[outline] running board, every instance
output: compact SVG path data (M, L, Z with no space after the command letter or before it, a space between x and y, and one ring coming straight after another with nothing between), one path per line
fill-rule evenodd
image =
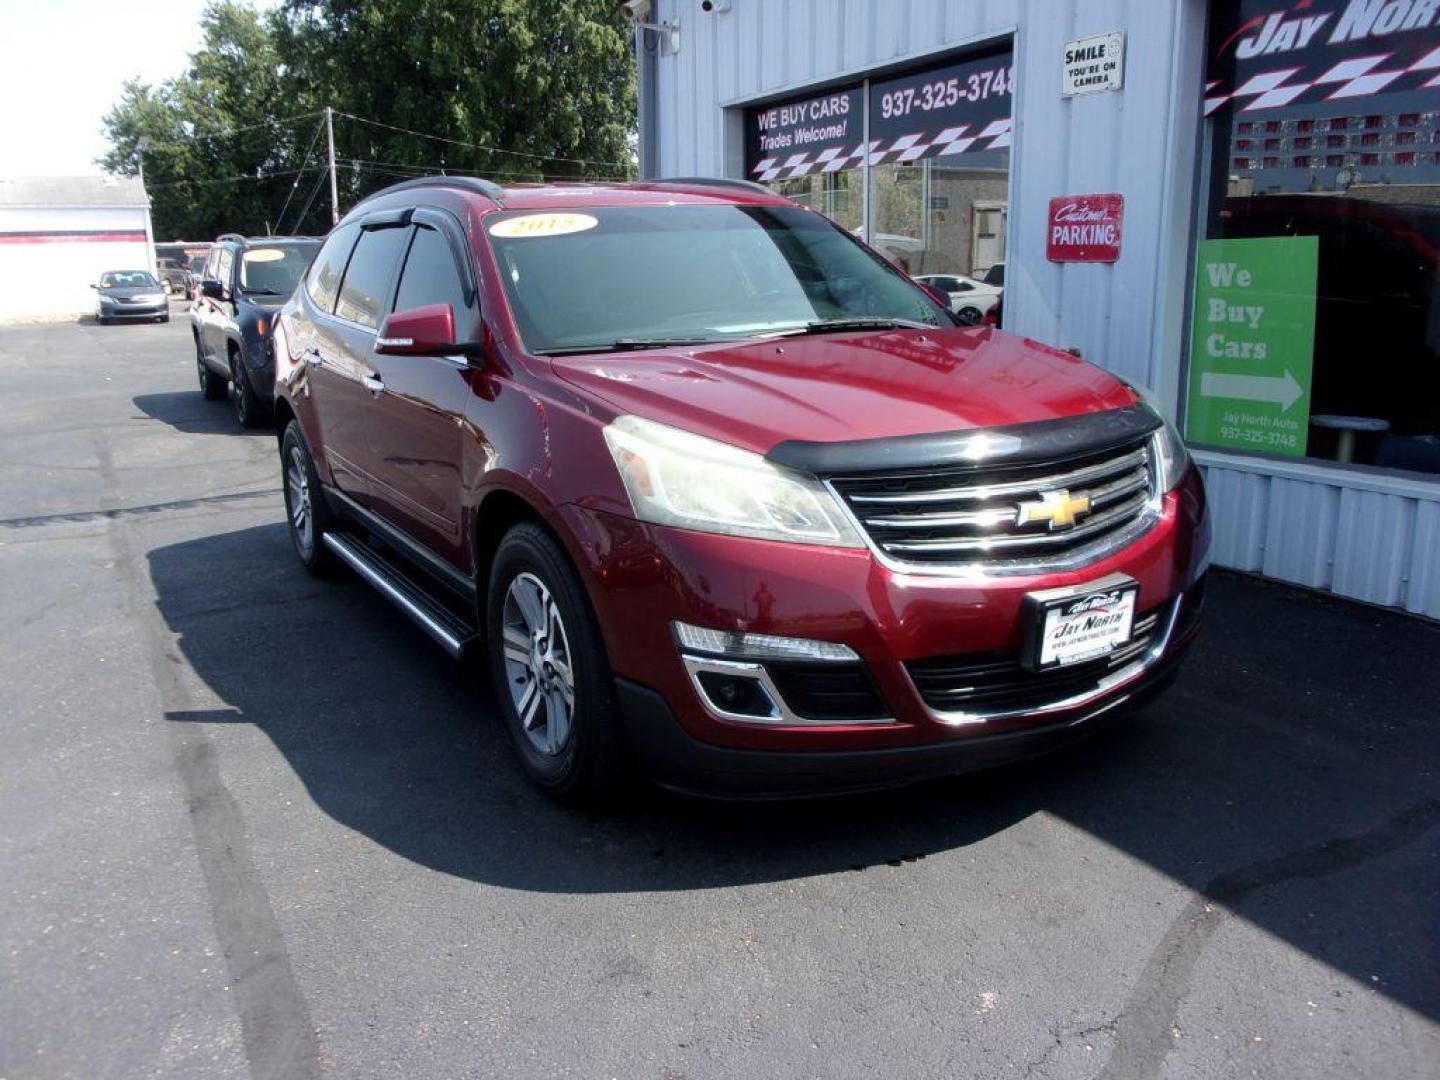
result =
M322 540L339 558L407 615L455 659L460 659L477 636L476 628L436 598L399 567L359 539L343 533L325 532Z

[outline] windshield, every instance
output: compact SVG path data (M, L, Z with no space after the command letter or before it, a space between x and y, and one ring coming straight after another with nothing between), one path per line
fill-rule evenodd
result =
M934 326L951 325L942 307L912 283L820 215L798 207L710 206L647 206L559 212L516 212L487 218L487 229L524 342L532 353L610 348L634 340L718 341L792 330L831 320L898 320Z
M100 282L100 288L119 288L158 287L158 282L151 274L145 271L119 271L103 273Z
M247 248L241 256L240 287L245 292L263 294L288 295L292 293L319 245Z

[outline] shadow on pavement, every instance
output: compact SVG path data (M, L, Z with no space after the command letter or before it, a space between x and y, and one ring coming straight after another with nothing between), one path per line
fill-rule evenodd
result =
M177 431L188 434L226 434L248 437L275 437L272 427L246 428L241 426L230 403L225 400L206 400L198 389L191 391L158 393L137 395L131 401L146 417L169 424Z
M523 782L482 679L450 662L384 600L358 581L316 582L295 565L282 524L178 543L149 554L160 609L189 663L230 708L168 718L175 722L254 723L274 741L325 813L404 857L447 874L517 889L576 893L711 888L852 871L963 848L1040 811L1061 818L1202 894L1172 930L1176 957L1205 933L1210 899L1359 980L1430 1016L1440 1016L1440 966L1434 963L1440 888L1440 707L1440 627L1231 575L1211 582L1207 630L1171 692L1128 722L1043 762L879 795L770 805L711 804L650 793L604 818L558 808ZM1158 954L1136 992L1163 996L1177 960ZM1087 874L1084 866L1059 865L1056 875Z

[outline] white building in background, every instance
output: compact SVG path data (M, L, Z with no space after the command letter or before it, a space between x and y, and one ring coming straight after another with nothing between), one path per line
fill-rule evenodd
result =
M95 309L92 286L106 270L155 270L148 196L138 178L97 175L91 176L0 178L0 318L78 314Z
M1217 563L1440 619L1440 6L1419 0L889 0L652 0L638 35L641 175L724 177L761 183L813 208L869 242L910 275L972 275L1003 282L1003 327L1069 349L1153 391L1178 421L1208 480Z

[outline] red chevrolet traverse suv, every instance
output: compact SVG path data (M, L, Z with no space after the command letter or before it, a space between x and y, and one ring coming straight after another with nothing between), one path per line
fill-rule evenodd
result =
M958 327L941 302L822 215L746 182L710 180L502 187L472 178L426 178L393 186L357 205L330 234L276 329L276 414L290 532L302 562L317 574L348 564L455 656L482 650L522 765L540 787L573 801L605 797L634 769L674 789L734 796L783 795L881 786L1011 760L1062 745L1158 687L1172 673L1198 627L1209 538L1202 482L1173 428L1126 383L1071 355L986 327Z

